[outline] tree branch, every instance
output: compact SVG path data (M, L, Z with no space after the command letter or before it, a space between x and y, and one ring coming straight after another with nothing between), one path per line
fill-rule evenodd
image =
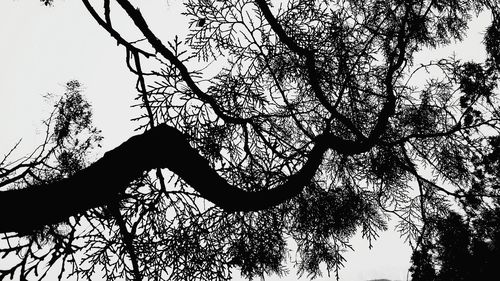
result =
M46 184L32 186L22 189L0 192L0 233L9 232L26 232L47 225L63 221L69 217L96 207L106 205L120 197L129 183L151 169L160 167L169 169L197 191L204 198L227 211L254 211L269 208L296 196L311 181L323 159L323 154L326 150L327 138L320 137L310 152L304 166L295 174L290 176L285 183L273 189L250 192L231 185L214 170L210 166L208 161L199 155L198 151L191 147L186 136L176 129L165 124L162 124L140 135L134 136L116 148L104 154L104 156L93 164L68 178Z
M107 6L105 2L105 15L106 21L103 20L98 14L88 0L81 0L89 12L99 25L103 27L112 37L116 39L118 44L121 44L127 47L127 49L132 50L143 55L147 57L153 56L153 54L147 52L136 47L132 44L123 38L116 30L112 28L111 23L109 16L109 2Z
M236 116L228 115L223 108L221 108L213 97L201 90L191 76L190 72L180 59L165 46L162 42L153 32L149 27L141 12L137 9L127 0L117 0L118 3L132 20L137 28L141 31L153 48L173 65L178 69L182 78L194 94L201 100L209 104L216 115L223 119L225 122L237 124L243 124L251 122L250 118L243 118Z
M132 265L132 273L134 277L134 281L140 281L142 280L139 266L138 261L138 257L133 244L134 237L134 233L128 231L126 223L120 211L119 203L115 201L115 202L109 204L108 209L109 211L115 219L117 224L119 227L123 242L124 242L124 246L126 250L129 254Z
M306 59L306 65L308 73L308 78L313 91L320 102L332 115L334 117L347 127L355 136L361 140L365 140L366 138L351 120L339 112L337 110L330 102L327 97L320 84L319 78L320 76L316 67L316 60L313 51L304 48L300 46L294 41L292 37L288 36L285 31L271 11L265 0L254 0L273 30L281 41L289 48L298 55Z

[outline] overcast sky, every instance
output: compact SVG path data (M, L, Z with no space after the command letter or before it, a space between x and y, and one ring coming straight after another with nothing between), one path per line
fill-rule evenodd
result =
M41 120L47 117L51 106L43 97L47 93L59 94L63 92L65 82L77 78L85 87L84 94L93 106L95 125L103 131L104 140L102 153L116 146L134 134L133 130L138 126L129 120L139 113L129 107L134 103L136 78L127 70L124 59L125 51L103 30L94 21L79 1L64 0L55 2L55 6L51 8L44 7L36 0L0 0L0 157L18 140L23 139L20 153L25 153L40 143L43 131ZM379 278L386 278L392 280L406 280L410 254L409 247L399 238L399 234L391 230L382 234L379 240L375 241L370 251L367 242L356 237L353 242L356 251L345 255L348 261L345 268L341 271L341 280L352 281L361 281ZM475 22L468 40L456 48L457 55L466 59L480 58L485 55L481 44L483 28L488 24L489 16L483 16L480 20ZM165 31L175 35L178 18L170 17L157 16L155 25L165 25ZM420 58L426 58L452 55L449 48L444 50L424 53ZM149 1L160 5L152 11L163 12L172 11L172 6L168 6L166 1ZM293 280L295 272L293 268L286 280Z

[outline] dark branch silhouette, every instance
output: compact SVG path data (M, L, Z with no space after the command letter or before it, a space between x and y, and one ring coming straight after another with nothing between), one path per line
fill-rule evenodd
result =
M296 243L298 274L319 277L323 265L338 278L344 260L343 251L350 248L349 240L359 229L370 245L386 227L389 216L397 219L397 228L414 249L414 276L445 276L454 266L443 267L444 273L435 270L430 262L451 261L438 254L434 260L428 253L438 253L430 245L437 240L446 248L448 229L433 230L433 226L450 224L459 227L468 235L468 227L451 211L457 203L463 208L464 220L484 223L473 215L490 213L499 195L497 153L500 118L498 91L500 30L497 1L350 1L186 0L181 3L188 25L187 34L167 40L140 4L125 0L95 2L81 0L91 19L125 49L125 65L137 78L136 104L144 113L134 119L140 132L93 162L87 157L103 137L92 124L90 104L84 100L78 81L71 81L46 123L46 137L33 153L18 161L11 159L15 146L0 163L0 233L4 234L0 255L16 259L12 266L0 270L0 280L19 275L21 280L34 276L44 278L49 268L62 264L59 280L65 272L91 280L97 271L109 279L229 280L235 267L247 278L284 273L290 239ZM464 62L454 57L421 62L415 59L419 50L439 48L463 40L474 14L488 11L492 22L483 35L488 58L483 62ZM125 23L140 36L132 39L122 31ZM483 245L489 234L471 240ZM55 1L43 0L44 5L57 5ZM172 24L166 16L164 29ZM128 24L116 17L127 16ZM493 233L490 226L481 229Z
M93 208L110 204L123 193L128 184L139 177L144 173L157 167L169 169L197 191L202 197L229 212L261 210L277 205L299 194L312 178L321 162L326 145L318 145L312 149L305 163L298 173L290 176L286 183L270 190L246 191L231 185L211 168L208 162L194 149L190 146L186 136L174 128L162 124L140 135L134 136L116 148L106 153L101 159L70 177L51 183L14 190L2 191L0 198L0 232L27 232L45 225L53 224L63 221L69 217ZM153 147L154 151L145 154L145 147ZM16 216L10 214L14 211Z

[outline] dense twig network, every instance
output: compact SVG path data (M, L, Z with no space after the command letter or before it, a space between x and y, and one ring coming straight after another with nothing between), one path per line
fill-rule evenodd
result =
M498 141L499 124L498 97L499 45L498 14L500 7L498 1L434 0L395 1L261 0L187 0L182 2L188 25L186 38L162 39L139 7L127 0L105 1L99 4L81 0L92 18L126 50L126 66L137 76L138 104L145 112L135 120L142 131L92 164L83 161L91 142L101 139L90 121L90 108L80 96L76 81L69 83L67 96L57 104L54 127L48 123L47 140L34 154L19 162L9 162L8 155L0 164L0 186L16 186L0 192L0 232L6 233L1 252L7 256L16 254L21 258L17 264L0 272L2 278L16 274L43 279L42 262L49 259L49 267L59 261L70 274L90 279L98 273L110 280L125 277L134 280L228 280L236 267L248 278L274 273L285 274L287 261L293 260L299 273L315 277L321 275L320 264L337 274L344 261L342 253L350 248L349 240L359 228L370 243L386 228L389 215L398 218L397 228L414 249L423 249L433 234L430 226L459 205L470 214L491 206L499 195L497 174L487 167L496 163L491 150ZM453 57L427 62L414 62L414 54L424 48L438 48L463 39L472 16L488 10L493 20L484 38L488 57L485 62L463 62ZM142 38L126 38L113 18L123 12ZM19 202L30 202L31 207L23 209L22 220L14 220L8 215ZM81 129L90 130L86 144L65 145L78 138ZM297 254L292 259L287 246L292 239L297 245Z

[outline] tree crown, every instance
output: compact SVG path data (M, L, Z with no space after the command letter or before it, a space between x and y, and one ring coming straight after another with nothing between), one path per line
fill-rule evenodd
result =
M482 208L498 195L498 172L489 166L497 156L498 131L499 7L497 1L435 0L406 1L230 0L186 0L184 14L189 22L188 35L183 39L164 40L135 5L126 0L104 1L100 9L87 0L81 0L93 19L126 50L126 65L137 75L138 105L145 110L137 119L144 134L133 137L94 163L87 166L75 160L81 143L57 155L61 176L50 181L34 169L42 162L36 160L14 169L0 162L2 186L24 179L24 190L0 192L0 199L6 202L35 195L30 190L59 190L68 200L86 185L109 185L100 200L84 194L81 205L61 204L57 213L39 214L38 220L43 220L42 237L53 236L48 256L37 257L40 234L20 238L18 246L2 249L6 255L29 249L18 264L0 275L7 276L19 270L23 277L36 272L40 262L47 258L51 266L59 259L73 266L71 273L89 278L102 267L109 280L120 277L181 280L202 279L229 279L233 268L238 267L247 278L286 272L287 242L293 239L297 245L299 274L321 275L320 265L325 264L328 271L337 271L343 262L342 252L350 247L348 240L359 229L370 242L384 229L389 215L399 218L398 229L415 247L422 247L428 225L436 218L448 217L455 199L472 211ZM426 48L438 48L464 39L470 19L486 10L490 11L492 23L486 32L484 42L488 55L486 62L463 62L452 57L423 63L415 61L414 54ZM89 129L91 136L82 151L88 149L91 141L100 139L92 126L90 108L78 91L78 82L68 82L68 95L58 103L52 141L54 147L64 147L68 139L81 129ZM120 33L114 17L118 11L126 14L143 38L135 41ZM40 222L30 224L28 215L24 224L6 224L0 230L40 233ZM60 231L53 224L62 222L70 231ZM171 184L165 181L165 172L171 174ZM28 171L18 178L13 171ZM416 78L427 74L425 82ZM99 177L114 178L98 182ZM93 226L81 230L80 225Z

